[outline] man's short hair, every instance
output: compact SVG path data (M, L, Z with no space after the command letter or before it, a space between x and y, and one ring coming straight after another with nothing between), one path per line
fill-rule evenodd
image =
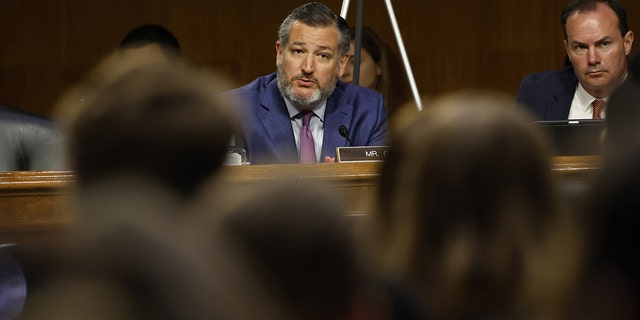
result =
M563 10L561 16L561 22L565 36L567 40L566 24L568 17L573 13L577 11L595 11L598 3L603 3L609 6L615 13L618 18L619 28L623 37L626 35L629 30L626 11L620 4L613 0L572 0Z
M150 64L136 67L94 90L70 119L69 134L69 153L71 165L75 169L79 185L85 185L107 178L119 173L140 175L156 179L183 195L191 195L206 180L221 167L232 131L231 105L218 93L229 87L222 79L194 70L182 70L176 66L165 64Z
M300 21L306 25L313 27L321 27L336 26L340 36L338 48L339 53L339 57L344 56L349 50L351 40L348 23L343 18L336 14L324 4L316 2L312 2L303 5L293 10L290 15L284 19L279 29L279 39L282 46L286 48L289 38L291 25L296 21Z

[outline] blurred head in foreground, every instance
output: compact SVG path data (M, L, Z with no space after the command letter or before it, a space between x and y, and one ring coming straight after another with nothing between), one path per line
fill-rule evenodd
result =
M324 187L290 181L284 176L281 183L260 184L249 187L250 191L242 195L233 192L227 198L227 211L214 224L197 222L199 226L204 228L209 240L214 243L226 243L254 276L260 286L264 287L268 296L274 299L289 319L347 319L355 301L362 275L359 269L350 226L346 220L342 203L338 201L339 195L334 195ZM201 210L203 219L213 221L214 213L219 211L219 200ZM234 204L229 204L230 197L235 197Z
M165 319L169 320L214 319L236 320L247 319L282 319L268 304L269 298L255 289L251 276L243 272L244 268L226 254L230 250L217 243L210 243L204 248L186 238L176 224L162 219L155 215L150 215L142 219L131 219L97 229L86 228L82 234L76 233L64 250L58 250L56 257L46 266L51 278L30 293L20 319Z
M617 165L617 161L624 161L640 144L640 132L637 128L640 120L640 55L636 54L631 60L629 67L629 75L625 81L611 94L607 109L606 125L607 127L604 142L604 161L606 165Z
M440 319L465 319L469 317L518 317L523 311L548 312L570 284L577 259L574 255L578 240L566 213L560 207L555 183L551 174L548 146L545 136L535 128L529 115L514 106L513 99L493 92L464 91L437 99L393 137L391 153L382 168L378 210L374 222L382 264L393 278L416 287L426 309ZM546 272L549 264L553 264L552 272Z
M178 67L172 64L145 60L142 54L125 59L112 56L100 65L78 86L62 99L59 105L59 118L66 120L67 127L69 160L77 176L78 185L82 188L90 184L122 175L142 176L157 181L180 195L187 196L195 192L203 181L220 168L233 129L229 102L220 97L219 93L227 88L226 82L203 70Z

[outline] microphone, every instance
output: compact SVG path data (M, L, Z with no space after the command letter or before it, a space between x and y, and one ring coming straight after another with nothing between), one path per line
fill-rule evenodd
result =
M344 137L348 141L350 146L353 146L353 144L349 138L348 136L349 132L348 128L344 125L340 125L338 130L340 135Z

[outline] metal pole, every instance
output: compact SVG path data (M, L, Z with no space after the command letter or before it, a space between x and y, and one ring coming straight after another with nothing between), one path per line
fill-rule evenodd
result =
M405 68L406 73L409 81L417 108L420 111L422 111L422 104L410 65L409 61L396 19L392 5L391 0L385 0L388 12L401 55Z
M343 0L340 16L344 19L346 20L347 18L348 9L350 2L350 0Z
M417 108L420 112L423 109L422 104L409 61L397 22L391 1L392 0L385 0L385 2L390 20L392 25L406 73L412 92ZM355 46L354 74L359 78L360 50L360 44L358 40L358 35L361 36L362 20L361 22L362 17L360 16L360 25L358 28L358 15L356 18L356 41ZM341 12L341 16L346 19L350 0L343 0ZM358 9L360 15L362 14L362 5L359 0ZM355 67L359 70L356 72Z
M355 31L354 56L354 64L352 84L359 85L360 71L361 52L362 32L362 19L363 12L364 0L357 0L356 22Z
M361 44L362 24L363 0L357 0L356 23L355 29L354 50L354 68L352 74L352 84L357 85L359 84L360 63L361 59ZM350 0L343 0L341 11L341 15L346 21Z

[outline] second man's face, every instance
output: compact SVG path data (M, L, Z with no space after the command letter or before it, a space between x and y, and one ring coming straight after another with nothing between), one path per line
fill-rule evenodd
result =
M338 76L343 73L347 57L340 58L338 49L340 37L337 28L333 26L325 27L312 27L297 21L292 24L289 34L289 39L286 45L276 41L276 61L278 69L278 81L280 89L285 97L296 103L298 107L305 109L312 109L320 101L327 98L333 92Z
M598 3L595 11L588 11L573 13L567 20L566 25L567 39L564 44L568 55L573 65L577 77L588 93L597 98L603 98L609 96L612 92L623 80L627 70L627 57L630 52L633 41L633 34L630 30L625 36L621 35L618 18L613 10L603 3Z

